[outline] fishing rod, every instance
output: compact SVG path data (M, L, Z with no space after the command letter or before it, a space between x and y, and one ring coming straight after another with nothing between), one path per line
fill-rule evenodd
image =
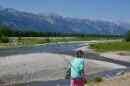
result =
M84 79L84 77L82 73L80 74L76 68L65 58L63 54L58 48L57 46L57 48L54 46L51 47L55 47L53 48L57 51L55 52L58 52L59 56L63 57L64 61L65 61L77 71ZM57 43L57 45L58 45L58 44Z
M53 46L56 51L57 53L58 51L58 54L62 57L63 57L64 60L69 64L71 64L65 57L61 51L57 48L55 47L57 46ZM58 45L58 44L57 43L57 45Z

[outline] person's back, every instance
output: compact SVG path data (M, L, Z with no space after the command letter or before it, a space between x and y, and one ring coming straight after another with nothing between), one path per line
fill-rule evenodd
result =
M84 62L81 58L77 58L75 57L71 62L71 66L72 64L71 69L71 77L74 78L82 78L81 71L84 67ZM72 68L72 66L73 66L73 67Z
M76 56L73 60L72 58L70 69L71 67L71 86L84 86L84 81L86 81L86 79L84 73L84 63L83 59L80 58L83 56L83 52L80 50L78 51L77 52L77 58Z

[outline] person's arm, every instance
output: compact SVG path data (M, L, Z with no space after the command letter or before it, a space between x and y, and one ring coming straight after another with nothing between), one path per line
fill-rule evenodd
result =
M80 72L83 78L85 76L84 71L84 61L81 61L80 65L79 66Z
M86 81L86 77L84 71L84 69L82 69L82 73L84 81Z
M81 69L81 74L83 78L84 82L86 82L86 77L84 71L84 61L82 61L80 66L82 70Z

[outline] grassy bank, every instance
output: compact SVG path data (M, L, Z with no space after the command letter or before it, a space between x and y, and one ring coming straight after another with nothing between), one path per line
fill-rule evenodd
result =
M93 49L99 52L108 51L129 51L130 49L130 42L110 42L108 43L102 43L90 44L90 47L89 48Z
M16 47L20 46L29 45L39 44L52 43L64 42L79 41L83 41L98 40L109 40L114 39L112 40L119 39L118 37L111 37L113 38L109 37L81 37L83 38L79 37L9 37L9 43L0 43L0 50L3 49L12 47Z

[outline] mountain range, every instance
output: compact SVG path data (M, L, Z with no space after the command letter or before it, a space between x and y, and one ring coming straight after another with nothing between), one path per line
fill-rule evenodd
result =
M10 29L23 30L39 31L42 32L54 32L71 33L75 33L92 34L102 34L119 35L123 35L127 32L126 31L130 30L130 23L126 23L122 22L115 23L107 21L98 20L92 19L81 19L77 18L63 17L54 13L42 13L36 14L25 12L21 12L16 10L12 8L5 8L1 6L0 7L0 26L2 26L6 27Z

